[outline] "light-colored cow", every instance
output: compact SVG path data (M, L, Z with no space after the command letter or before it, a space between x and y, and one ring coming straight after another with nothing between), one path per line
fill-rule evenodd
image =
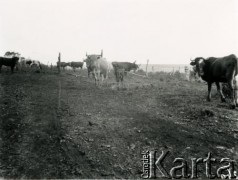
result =
M110 69L110 63L105 59L107 58L103 58L103 52L101 52L101 55L87 55L86 53L86 57L88 57L83 61L87 63L86 64L88 71L88 76L92 73L95 80L95 85L100 85L100 78L102 83L103 83L104 79L106 79L108 78L108 74Z

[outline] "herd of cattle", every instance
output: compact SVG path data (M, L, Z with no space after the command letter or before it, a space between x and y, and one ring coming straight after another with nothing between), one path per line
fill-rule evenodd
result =
M203 79L208 85L208 93L207 100L211 102L211 87L214 82L221 97L221 101L225 103L225 97L220 86L220 83L226 83L230 91L231 103L231 108L238 107L238 59L234 54L220 58L210 57L206 59L198 57L193 60L191 60L190 64L193 68L193 72ZM122 82L124 77L128 72L132 70L136 71L140 67L136 62L132 63L128 62L111 62L107 61L107 59L103 57L103 52L99 55L86 55L86 59L82 62L58 62L57 66L64 69L67 66L73 67L74 72L76 68L82 68L85 62L88 72L89 77L91 73L95 80L95 84L99 85L103 80L108 78L108 74L112 68L114 72L117 82ZM19 64L29 66L30 68L34 66L39 67L39 69L42 69L42 65L39 61L27 60L21 58L17 56L11 57L0 57L0 73L2 65L10 66L13 73L14 67Z
M128 72L132 70L136 71L139 67L140 66L136 64L136 62L132 63L128 62L111 62L107 61L107 59L103 57L103 51L100 52L102 53L98 55L94 54L88 56L86 52L86 59L82 62L59 62L59 61L56 63L58 68L62 68L64 70L67 66L72 68L75 72L76 68L83 68L84 63L86 63L86 66L88 71L88 75L89 77L91 73L92 74L95 80L95 85L100 85L100 78L102 83L107 77L108 79L108 75L111 70L114 69L116 80L118 82L122 82L124 78L124 77L127 73ZM42 71L42 66L44 65L39 62L41 61L26 59L24 57L20 57L20 53L8 52L6 53L5 53L4 57L0 57L0 73L2 65L9 66L11 67L11 71L13 74L14 68L16 65L16 69L23 69L35 67Z

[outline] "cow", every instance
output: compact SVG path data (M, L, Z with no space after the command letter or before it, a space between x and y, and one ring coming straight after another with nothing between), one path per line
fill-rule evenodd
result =
M114 67L114 71L117 83L118 83L119 86L121 81L122 87L124 85L123 80L124 80L125 70L126 69L121 68L123 69L115 68Z
M140 66L136 64L136 61L132 62L134 63L126 62L112 62L112 64L114 68L115 71L115 68L120 69L124 69L125 73L124 73L125 75L132 70L134 70L134 73L139 67Z
M66 66L70 66L70 63L66 62L61 62L60 65L60 67L62 67L64 71ZM59 66L59 62L57 62L57 68Z
M19 60L19 57L14 57L10 58L4 57L0 57L0 72L1 74L1 69L2 65L6 66L10 66L11 68L11 72L13 73L14 72L14 68L17 64Z
M42 67L40 61L34 60L26 60L26 64L30 66L30 68L35 67L40 68L38 69L42 70Z
M74 71L74 73L76 68L81 68L82 69L84 62L70 62L69 65L70 66L73 68Z
M237 75L238 67L238 61L236 56L232 54L221 58L218 58L212 57L205 59L201 57L198 57L193 60L191 60L190 65L194 66L196 67L196 71L201 78L208 83L208 92L207 101L211 101L211 88L213 83L215 82L217 87L217 91L218 91L221 97L221 101L225 103L225 98L220 87L220 82L227 83L228 83L228 85L231 90L232 97L231 108L234 109L237 104L235 101L235 94L233 81L236 75Z
M91 55L87 55L87 52L86 55L87 58L83 61L87 63L86 64L88 71L88 76L92 73L95 80L95 85L100 85L100 83L99 82L101 77L103 83L103 80L108 78L109 69L110 65L106 58L103 58L103 54L101 51L101 55L94 55L96 54Z

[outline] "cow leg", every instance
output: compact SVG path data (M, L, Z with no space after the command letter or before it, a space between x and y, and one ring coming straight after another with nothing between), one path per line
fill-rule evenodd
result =
M101 85L103 85L104 81L104 74L101 74Z
M14 70L14 66L11 66L11 72L12 74Z
M0 64L0 74L1 72L2 64L1 66Z
M235 100L235 90L233 82L233 78L232 80L228 82L228 85L231 90L231 99L232 97L231 102L232 100L231 104L231 108L234 109L235 109L236 105Z
M217 90L221 97L221 101L223 102L227 102L225 100L225 98L220 87L220 83L218 82L216 82Z
M93 76L95 80L95 85L97 85L97 76L95 72L93 72Z
M234 92L235 90L234 95L235 93L234 97L235 95L235 101L237 108L238 106L238 76L235 76L234 83Z
M235 89L235 99L236 107L238 107L238 89Z
M208 83L208 92L207 101L209 101L210 103L211 99L211 91L212 83Z

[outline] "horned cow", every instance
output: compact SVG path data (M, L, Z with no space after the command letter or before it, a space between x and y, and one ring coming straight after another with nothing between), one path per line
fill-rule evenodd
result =
M88 71L88 76L92 73L95 80L95 85L100 85L100 78L102 82L106 79L108 78L109 69L110 65L106 58L103 58L103 53L101 50L101 55L94 55L96 54L91 55L87 55L87 52L86 55L86 59L83 61L87 63L86 64Z

